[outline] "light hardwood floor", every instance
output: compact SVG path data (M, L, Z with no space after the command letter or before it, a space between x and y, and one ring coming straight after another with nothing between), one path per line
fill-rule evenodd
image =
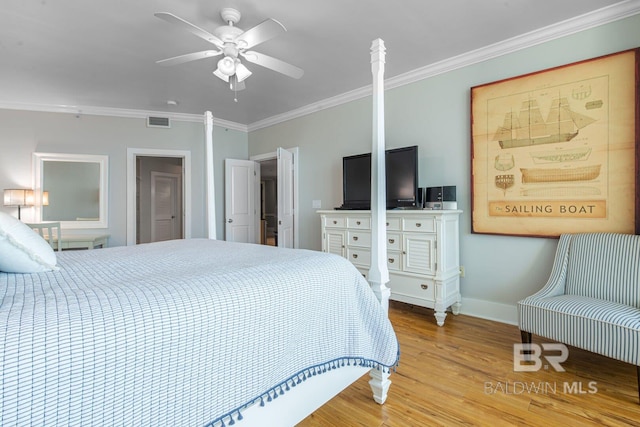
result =
M398 336L401 351L400 364L391 377L392 383L387 401L383 406L372 401L367 375L301 422L301 427L332 426L400 427L477 425L482 426L640 426L640 417L636 373L634 366L570 347L569 357L562 365L566 372L557 372L551 367L535 372L514 372L513 344L521 342L518 327L462 315L456 316L449 314L443 327L436 326L432 310L392 301L389 315ZM534 335L533 343L550 342Z

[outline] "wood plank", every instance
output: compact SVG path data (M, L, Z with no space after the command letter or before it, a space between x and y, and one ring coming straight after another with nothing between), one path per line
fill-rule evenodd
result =
M389 314L399 340L401 353L400 365L390 378L392 382L387 402L380 406L372 400L367 377L362 378L308 417L299 425L303 427L330 426L407 427L439 425L536 426L566 425L595 426L630 426L640 424L636 370L634 366L569 346L569 358L562 365L566 372L557 372L551 367L535 372L514 372L512 344L521 342L519 330L514 326L463 315L449 315L444 327L438 327L433 316L433 310L391 301ZM543 338L534 336L533 343L550 342Z

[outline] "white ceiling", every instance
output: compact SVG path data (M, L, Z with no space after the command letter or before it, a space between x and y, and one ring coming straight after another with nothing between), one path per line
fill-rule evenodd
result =
M391 78L588 13L620 3L596 13L608 15L611 10L638 8L638 1L600 0L409 0L395 2L379 0L180 0L2 0L0 11L0 106L69 106L80 110L83 106L176 113L200 114L209 109L217 119L248 125L372 84L369 49L373 39L382 37L387 48L385 77ZM213 48L207 42L154 16L154 12L169 12L211 32L223 23L219 14L221 7L236 7L243 15L237 26L245 30L268 18L277 19L289 31L252 49L283 60L306 70L304 76L296 80L250 63L245 63L254 74L246 80L247 89L237 93L238 103L226 84L211 74L219 58L210 58L170 67L158 66L156 60ZM167 100L177 101L177 106L167 106Z

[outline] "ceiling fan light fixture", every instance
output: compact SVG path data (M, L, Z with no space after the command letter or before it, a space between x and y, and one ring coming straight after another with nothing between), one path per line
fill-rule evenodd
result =
M252 72L245 66L241 63L238 61L236 65L236 72L235 74L237 82L241 82L245 80L247 78L252 75Z
M235 26L241 18L240 12L232 8L222 8L221 16L226 24L217 28L211 33L175 15L165 12L158 12L153 15L169 23L178 25L200 38L214 45L216 50L208 50L181 55L161 60L156 62L162 65L175 65L219 55L223 58L218 61L213 74L228 84L234 91L244 89L244 81L253 73L241 63L239 56L247 61L297 79L305 73L301 69L278 59L253 51L247 50L287 31L283 24L272 18L267 19L245 31Z
M217 66L217 71L226 76L230 76L236 73L236 66L234 58L228 57L230 56L226 56L219 60Z
M229 81L229 76L221 73L219 70L220 69L217 69L213 71L213 73L215 76L228 83Z

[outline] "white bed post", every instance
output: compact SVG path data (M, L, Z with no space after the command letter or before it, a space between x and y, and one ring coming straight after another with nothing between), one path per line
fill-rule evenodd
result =
M207 235L209 239L216 239L215 191L214 182L213 144L213 117L211 111L205 111L205 127L206 145L205 149L206 163L206 204L207 226Z
M388 304L390 291L386 284L389 280L389 276L387 264L386 237L385 145L384 106L384 77L385 49L383 40L377 39L372 42L371 53L371 59L373 79L373 125L371 178L372 182L371 189L372 242L371 247L371 266L369 272L369 281L384 310L388 313Z
M369 282L384 310L388 313L390 290L386 285L389 280L389 276L387 264L386 237L385 147L384 104L384 78L385 48L383 40L377 39L372 42L371 51L371 65L373 77L373 133L372 137L371 198L372 233L371 254L371 266L369 272ZM384 403L391 383L388 372L375 368L370 371L370 379L369 383L374 395L374 400L380 404Z

